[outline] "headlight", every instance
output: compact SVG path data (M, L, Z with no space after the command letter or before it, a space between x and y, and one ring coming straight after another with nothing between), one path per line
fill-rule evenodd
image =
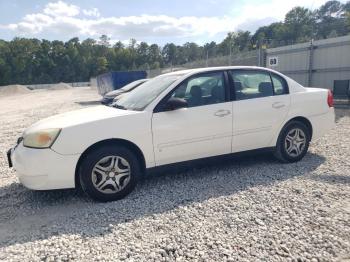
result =
M48 148L54 143L58 136L61 130L62 129L56 128L52 128L54 129L48 129L42 130L35 132L26 134L24 137L23 141L23 145L27 147L38 148Z
M123 94L121 94L119 95L115 97L114 96L113 102L116 102L117 101L125 95Z

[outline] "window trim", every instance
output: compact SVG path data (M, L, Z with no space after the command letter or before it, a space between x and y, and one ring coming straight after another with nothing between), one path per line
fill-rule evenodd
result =
M199 77L203 75L208 75L218 73L222 73L223 75L224 83L223 81L225 92L225 99L224 103L227 102L232 101L230 100L229 91L229 87L228 89L229 84L228 77L228 73L224 70L214 70L212 71L200 72L192 75L183 80L177 85L165 96L158 103L153 109L153 113L156 113L165 112L164 107L165 103L170 97L176 89L186 82L193 78ZM195 107L208 106L206 105L202 105L201 106L197 106Z
M285 78L275 73L271 72L270 73L271 82L273 87L273 92L274 96L278 96L285 95L289 94L289 88L288 83ZM283 83L285 86L285 93L276 95L275 93L275 89L273 81L272 76L276 76L274 77L281 79Z
M229 78L230 93L230 97L231 101L244 101L242 100L237 100L236 95L236 89L234 85L234 83L231 72L247 71L256 72L262 72L267 74L268 75L269 75L272 86L273 97L274 96L281 96L275 94L274 86L272 78L272 75L276 76L280 78L281 78L285 85L286 89L286 93L280 95L285 95L289 94L289 88L287 80L282 76L271 71L257 68L239 68L237 69L231 69L227 70L228 80ZM245 99L247 100L254 99L256 98L248 98L250 99Z

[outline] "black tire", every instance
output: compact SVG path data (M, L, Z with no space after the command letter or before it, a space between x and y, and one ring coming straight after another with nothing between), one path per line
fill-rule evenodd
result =
M303 123L299 121L294 121L294 120L287 123L282 130L278 138L274 155L278 160L284 163L290 163L300 161L306 154L308 150L310 141L311 140L311 136L309 128ZM295 129L297 129L301 130L304 134L306 140L304 146L298 155L292 155L289 153L287 151L285 143L289 143L290 142L286 142L286 139L287 135ZM293 149L293 154L297 154L298 153L294 150Z
M114 145L116 146L103 146L92 151L82 160L79 171L79 177L81 186L84 192L90 197L95 200L103 202L113 201L121 199L128 195L135 187L141 175L141 170L139 160L133 152L129 148L122 146ZM120 191L113 193L104 193L98 190L95 186L93 180L93 170L96 164L103 159L111 156L116 156L128 162L130 171L129 173L128 182Z

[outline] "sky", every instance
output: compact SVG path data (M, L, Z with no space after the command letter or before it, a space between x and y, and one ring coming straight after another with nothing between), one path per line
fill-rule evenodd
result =
M50 0L0 0L0 39L10 40L16 37L23 37L66 41L75 36L82 40L89 38L97 39L104 33L110 38L112 43L118 41L126 43L132 38L141 41L163 45L170 42L180 44L191 41L201 44L212 41L221 41L229 31L246 30L253 32L259 27L274 22L283 20L286 13L295 6L302 6L315 9L324 4L325 0L207 0L172 0Z

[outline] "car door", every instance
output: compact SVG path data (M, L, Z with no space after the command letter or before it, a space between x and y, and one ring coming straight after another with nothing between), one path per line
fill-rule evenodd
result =
M233 85L234 89L233 116L233 129L232 152L237 152L267 147L269 146L274 134L278 131L288 112L290 104L290 98L288 94L288 89L287 82L281 76L262 70L232 70L230 73L230 80Z
M232 135L232 104L229 100L227 75L222 70L217 72L203 73L190 77L177 86L161 103L166 103L166 100L172 97L182 98L187 101L188 107L170 111L157 110L162 107L157 106L152 118L152 126L154 150L156 165L161 165L206 157L224 154L231 153Z

